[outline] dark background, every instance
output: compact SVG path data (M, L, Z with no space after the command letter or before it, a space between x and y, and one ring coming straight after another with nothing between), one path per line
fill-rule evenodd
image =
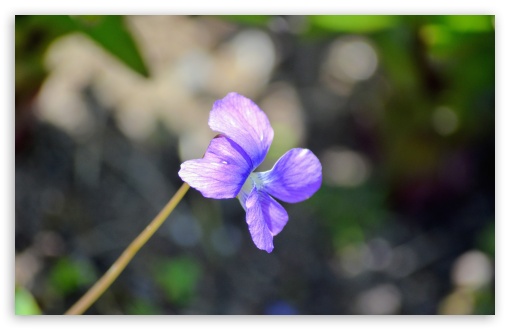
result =
M323 186L310 200L296 204L283 203L291 220L275 240L275 248L271 255L254 247L238 200L209 200L192 190L106 293L85 313L90 314L494 314L495 122L495 18L491 16L23 16L16 16L15 27L15 190L16 314L62 314L98 279L167 202L182 183L177 174L181 161L201 157L213 135L206 123L213 102L233 90L253 99L269 116L276 136L262 170L268 169L288 148L309 147L323 164Z

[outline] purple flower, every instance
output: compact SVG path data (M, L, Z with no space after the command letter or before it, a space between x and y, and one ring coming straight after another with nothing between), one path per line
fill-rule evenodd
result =
M264 172L253 172L263 161L272 142L274 133L268 119L262 110L251 100L236 93L229 93L226 97L215 102L209 116L209 126L213 130L221 133L212 140L203 158L186 161L182 165L178 175L192 187L201 192L204 197L222 199L238 197L246 213L246 219L253 241L258 248L269 252L273 251L273 237L281 231L288 221L288 213L273 197L288 203L296 203L308 199L320 188L322 179L322 167L317 157L309 149L295 148L290 150L279 159L271 170Z

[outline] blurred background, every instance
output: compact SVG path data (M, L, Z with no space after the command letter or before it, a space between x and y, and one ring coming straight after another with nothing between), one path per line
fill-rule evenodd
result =
M267 113L275 132L274 142L260 170L267 170L291 147L307 147L319 157L323 166L323 186L310 200L296 204L282 203L291 217L286 227L275 239L275 248L271 255L257 249L251 240L239 200L209 200L193 189L114 283L85 314L494 314L495 144L495 16L15 16L15 314L62 314L80 298L152 219L183 183L177 175L181 162L202 156L214 134L206 124L212 103L233 90L252 99Z

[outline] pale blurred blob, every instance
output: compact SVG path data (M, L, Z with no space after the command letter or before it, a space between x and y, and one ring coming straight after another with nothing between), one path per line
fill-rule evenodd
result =
M41 271L42 267L42 262L36 250L32 248L27 248L24 252L16 254L15 259L15 274L16 284L21 286L30 288L34 281L37 274Z
M493 267L491 262L487 255L477 250L469 251L460 256L455 262L452 272L452 280L455 285L469 287L473 289L478 289L489 283L493 275Z
M290 31L295 34L299 34L303 33L309 29L309 24L308 17L303 15L292 15L287 17L288 24L289 28Z
M276 52L274 44L269 36L264 32L257 30L246 30L238 33L229 41L222 45L213 55L215 64L212 70L212 74L209 78L208 83L208 89L218 96L222 97L231 91L235 91L248 97L253 97L262 91L269 80L276 61Z
M340 147L332 147L323 153L320 158L323 168L323 175L325 183L334 186L354 187L363 184L368 178L370 174L370 166L367 159L360 153Z
M87 38L79 34L72 34L57 40L49 47L46 58L46 64L51 72L42 87L38 97L38 118L56 125L75 139L84 140L96 133L101 124L88 108L83 95L84 88L90 86L101 104L106 108L112 108L118 112L114 115L119 119L121 129L128 137L139 139L147 137L153 127L153 119L144 94L145 81L120 63Z
M277 33L287 33L289 32L293 34L300 34L305 32L309 27L309 22L307 16L299 15L290 15L285 17L277 16L273 16L270 20L268 24L268 28L273 31Z
M365 244L362 243L357 245L349 245L339 251L337 259L339 263L340 268L336 270L338 270L342 276L350 277L354 277L366 270L363 262L364 252L366 248Z
M378 65L378 58L374 49L367 40L357 37L342 37L332 43L328 51L326 59L322 67L322 76L324 83L334 91L340 94L345 95L349 93L351 88L354 84L368 79L372 77L376 70Z
M51 231L41 231L35 236L34 243L35 248L41 255L51 257L56 257L64 254L65 250L65 242L63 238L57 232Z
M450 294L445 297L440 304L438 312L439 314L448 315L465 315L472 314L474 307L475 300L474 296L473 291L466 289L456 289Z
M54 42L47 54L45 64L52 73L47 78L39 93L37 100L38 110L36 114L40 119L50 122L64 131L71 136L78 139L85 139L94 133L94 119L91 114L87 111L86 106L79 92L90 82L91 76L90 66L94 67L96 64L92 62L94 56L90 54L79 50L80 45L86 47L91 45L91 41L80 35L74 35L62 38ZM91 63L83 66L76 65L78 62Z
M389 284L383 284L363 292L355 299L355 308L357 313L364 314L397 314L401 306L401 295L399 290L395 285Z
M194 246L199 243L202 236L202 232L201 227L195 218L187 216L182 215L178 216L173 216L173 220L168 224L170 236L175 243L182 247L190 247Z
M471 314L474 312L477 292L489 284L493 278L494 273L493 269L493 265L489 257L481 251L475 250L471 250L458 257L453 266L451 273L452 281L455 286L451 293L446 296L440 303L438 313L443 314L453 314L460 315Z
M455 112L451 109L444 106L442 106L435 109L432 116L432 124L437 133L444 136L450 135L456 131L458 126L458 118Z
M77 140L87 140L102 128L86 103L83 94L84 87L90 87L102 108L111 112L119 129L129 138L138 142L148 141L159 122L180 138L179 145L181 160L202 157L213 134L207 125L208 115L214 101L233 91L255 98L266 88L277 58L275 47L268 34L260 30L242 30L234 35L237 26L212 18L205 17L195 18L184 16L127 16L126 20L128 27L133 33L151 74L149 79L141 77L82 34L74 34L63 37L52 44L47 52L46 61L50 74L41 90L38 101L40 119L57 126ZM285 102L277 101L283 108L275 113L288 119L278 130L288 139L281 140L293 145L302 138L302 124L300 119L292 119L300 110L299 102L293 92L284 92L284 96L275 96L280 99L290 95L290 99Z
M416 254L409 246L402 245L392 249L388 241L382 238L376 237L368 242L354 245L349 245L341 249L337 252L337 256L333 262L333 268L340 276L353 277L367 271L376 271L383 272L396 279L403 278L414 272L418 267Z
M199 92L205 89L207 81L211 75L211 72L213 68L212 60L209 54L202 50L194 50L179 59L176 64L177 78L190 92Z
M389 243L385 240L381 238L373 238L367 245L363 252L363 262L366 268L373 271L379 271L385 269L390 265L393 255L392 249Z
M333 262L333 269L341 276L354 277L366 271L380 271L388 269L392 265L393 253L391 246L385 239L379 238L375 238L366 243L362 243L354 245L349 245L337 251L337 256Z
M178 150L179 156L181 160L197 159L203 157L211 140L215 135L216 133L210 130L202 129L204 130L199 130L184 132L180 135L178 146Z
M140 97L125 105L122 112L116 112L117 122L121 131L133 140L140 141L147 139L154 129L157 120L153 114L149 114L149 110L145 109L149 103L148 100L144 100L144 97Z
M304 118L304 111L297 92L295 88L289 84L285 83L276 83L268 86L268 93L259 103L260 108L266 113L274 130L274 138L265 162L261 167L272 167L275 161L291 148L301 147L306 137Z

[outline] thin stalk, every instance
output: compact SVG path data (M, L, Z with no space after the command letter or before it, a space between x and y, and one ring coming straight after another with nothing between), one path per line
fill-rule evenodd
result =
M66 312L65 315L77 315L82 314L102 295L125 268L139 250L150 238L163 223L181 200L188 190L190 186L185 182L161 211L151 222L135 239L124 251L104 275Z

